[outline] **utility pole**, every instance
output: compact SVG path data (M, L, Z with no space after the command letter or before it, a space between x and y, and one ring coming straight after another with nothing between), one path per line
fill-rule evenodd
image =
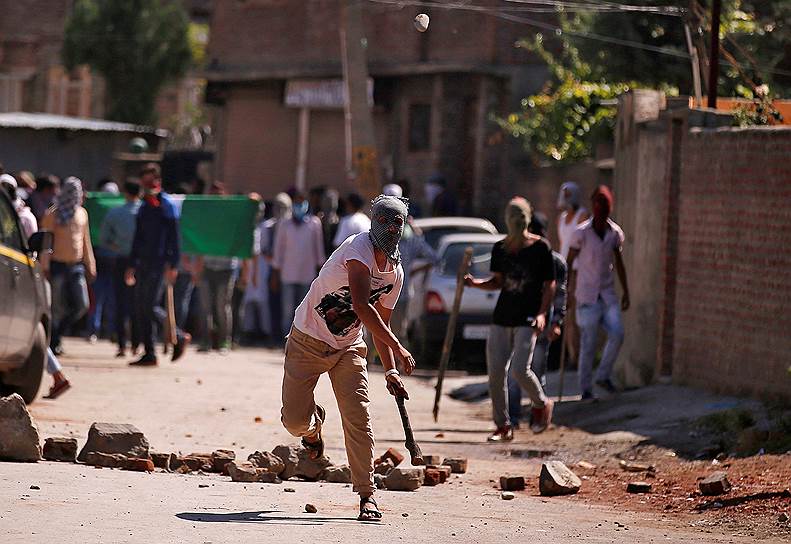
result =
M341 20L340 31L345 95L344 99L347 173L350 180L354 181L362 195L372 198L380 193L379 168L372 112L368 100L367 42L363 30L361 0L344 0L341 9Z
M708 99L707 107L716 109L718 92L719 60L720 44L719 37L721 13L721 0L712 0L711 33L711 40L709 70Z
M687 46L690 57L693 80L693 87L695 99L695 107L702 107L702 93L701 86L700 67L697 49L694 45L692 40L689 22L685 22L684 27Z

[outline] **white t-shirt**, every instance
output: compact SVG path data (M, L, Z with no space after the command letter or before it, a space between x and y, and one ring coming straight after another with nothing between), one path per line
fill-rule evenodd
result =
M368 232L363 232L349 238L333 253L321 269L319 275L312 283L307 295L295 312L294 326L305 334L325 342L336 349L342 349L358 342L363 338L362 323L352 309L352 302L349 284L347 263L351 260L358 260L370 269L371 288L370 303L380 302L386 308L393 309L397 302L403 283L403 270L401 265L394 268L388 263L388 271L379 271L375 260L373 244L370 240Z
M361 232L367 232L370 230L371 222L368 216L361 212L357 212L349 216L344 217L340 220L336 234L333 240L334 246L340 246L348 237Z

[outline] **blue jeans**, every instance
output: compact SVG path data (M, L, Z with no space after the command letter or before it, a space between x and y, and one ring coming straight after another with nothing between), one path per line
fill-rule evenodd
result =
M60 346L62 336L70 327L84 316L89 307L89 300L84 265L80 263L72 265L52 260L50 268L52 291L53 321L52 334L50 346L54 349Z
M282 331L289 331L293 323L295 311L298 306L306 296L310 288L310 284L283 283L281 287L282 311Z
M49 374L53 375L58 372L62 371L62 367L59 362L57 358L53 353L51 348L47 348L47 364L46 369Z
M95 282L91 285L94 296L94 308L88 319L88 334L91 335L101 335L102 323L105 315L115 316L115 295L113 283L113 275L115 266L114 259L110 257L97 255L96 267L97 269L97 276ZM116 326L115 319L112 319L113 329Z
M621 311L618 303L606 304L600 297L594 304L578 304L576 315L581 338L580 342L579 369L580 388L583 393L591 393L593 382L592 378L594 357L596 353L596 346L599 327L602 326L607 331L607 339L596 376L596 381L608 380L610 376L624 338L624 329L621 317Z
M192 274L185 272L179 272L174 287L174 294L175 316L177 327L185 329L193 296L195 286L192 281Z
M125 279L125 272L131 263L129 257L118 257L115 261L113 275L113 286L115 298L115 326L119 350L125 350L127 342L127 322L129 322L129 327L131 334L131 344L134 349L140 344L140 327L134 311L135 291L135 286L126 286Z

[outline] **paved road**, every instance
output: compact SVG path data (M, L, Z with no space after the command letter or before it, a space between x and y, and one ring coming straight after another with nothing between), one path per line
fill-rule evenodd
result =
M538 475L538 461L510 458L503 447L484 444L489 423L480 417L481 409L444 397L439 425L430 419L433 391L428 382L413 378L407 382L413 399L408 404L417 436L426 454L450 455L459 452L470 457L470 471L448 484L411 493L381 492L378 496L386 517L380 525L356 523L356 498L344 484L289 482L297 493L284 493L284 485L240 484L216 475L145 474L51 462L32 464L0 463L0 532L3 543L174 542L225 543L282 541L287 542L503 542L507 541L566 542L571 539L593 542L749 542L725 535L706 533L686 519L668 519L585 505L560 498L546 499L524 492L512 501L502 501L491 481L502 473ZM65 344L69 355L62 360L75 388L56 401L39 400L30 407L42 438L59 435L74 436L83 444L92 421L132 422L146 434L154 451L208 452L218 448L235 449L238 457L282 443L296 442L279 425L279 406L282 353L264 350L242 350L225 357L190 352L183 362L142 369L126 367L125 361L113 359L113 347L105 343L94 346L75 340ZM372 373L372 411L379 450L404 445L396 406L384 389L382 373ZM345 461L339 417L327 378L320 381L316 397L328 407L327 454L337 462ZM521 432L513 448L529 446L529 433ZM302 513L307 501L318 506L318 514Z

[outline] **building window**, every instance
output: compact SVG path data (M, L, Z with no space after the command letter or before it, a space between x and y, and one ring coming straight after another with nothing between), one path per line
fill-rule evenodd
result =
M428 151L431 146L431 106L424 104L412 104L409 109L409 118L408 125L409 129L408 136L408 148L410 152L423 151Z

